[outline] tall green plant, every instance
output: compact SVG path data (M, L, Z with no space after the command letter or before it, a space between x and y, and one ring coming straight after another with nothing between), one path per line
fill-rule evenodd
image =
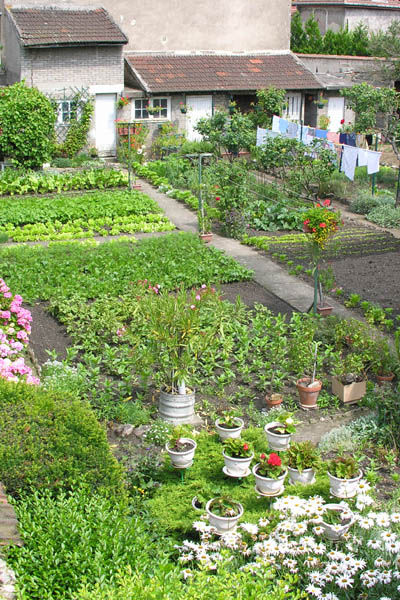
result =
M69 157L72 157L85 147L87 142L87 138L90 127L91 118L94 111L94 105L92 99L83 100L79 94L75 101L77 105L81 108L80 115L78 110L76 110L70 124L65 141L61 147L61 152Z
M29 87L23 81L10 86L2 88L0 92L0 152L12 159L15 164L30 168L38 168L50 160L54 149L54 128L56 116L51 103L42 92L35 88Z

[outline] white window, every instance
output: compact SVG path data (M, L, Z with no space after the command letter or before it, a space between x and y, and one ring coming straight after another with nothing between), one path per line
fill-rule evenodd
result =
M301 93L290 93L285 96L286 108L283 116L291 120L301 120L302 116L301 115Z
M72 100L57 100L57 123L62 124L69 124L71 120L77 117L81 117L81 106L79 102Z
M152 98L147 98L135 99L132 104L132 120L151 119L168 119L170 115L170 97L154 97Z

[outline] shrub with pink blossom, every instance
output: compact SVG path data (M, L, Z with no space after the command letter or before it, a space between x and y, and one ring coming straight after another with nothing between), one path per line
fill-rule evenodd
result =
M26 365L22 355L28 343L31 330L31 325L32 317L30 311L22 307L22 297L17 294L13 295L3 279L0 277L0 376L10 381L18 382L22 380L29 384L39 384L39 379L33 375L30 367Z

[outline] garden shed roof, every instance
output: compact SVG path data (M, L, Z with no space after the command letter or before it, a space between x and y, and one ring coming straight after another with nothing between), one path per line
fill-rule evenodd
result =
M167 92L222 91L250 91L265 88L272 85L284 89L320 89L322 85L312 72L307 69L297 57L290 53L271 55L267 54L253 55L155 55L151 54L143 55L138 54L126 56L126 60L135 79L145 91L152 93Z
M128 42L127 38L103 8L85 9L36 8L19 8L9 8L9 13L16 27L22 45L28 47L41 47L73 45L104 44L124 44Z

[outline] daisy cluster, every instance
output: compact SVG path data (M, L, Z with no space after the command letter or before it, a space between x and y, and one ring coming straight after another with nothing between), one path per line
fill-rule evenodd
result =
M349 531L343 535L339 542L333 542L323 538L324 528L320 525L323 521L326 503L320 496L304 499L294 496L283 497L276 500L266 518L260 518L257 524L243 522L234 532L216 536L216 530L204 520L194 522L194 528L200 535L200 543L187 540L178 546L180 563L186 567L182 572L184 578L193 576L196 567L216 571L221 567L239 568L255 577L262 576L266 569L273 569L280 575L297 574L299 585L310 597L325 600L344 600L350 598L367 598L371 600L388 600L400 597L400 512L393 513L372 511L368 507L371 501L367 482L361 482L360 492L352 507L344 501L340 503L344 511L354 519L354 523Z
M22 307L22 297L17 294L13 296L4 280L0 278L0 376L10 381L16 382L22 380L29 384L38 384L40 380L32 375L32 370L25 364L24 357L21 355L28 343L31 330L31 324L32 319L30 311Z

